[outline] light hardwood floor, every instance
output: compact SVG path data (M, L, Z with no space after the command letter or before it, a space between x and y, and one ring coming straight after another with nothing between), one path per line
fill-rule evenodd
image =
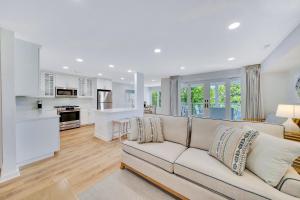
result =
M78 129L74 129L61 132L61 149L54 157L32 164L21 169L21 176L10 181L0 184L0 199L10 200L13 199L15 200L24 198L53 185L58 182L67 181L70 185L72 191L76 194L88 188L104 177L119 169L121 157L121 146L119 140L115 140L112 142L105 142L94 137L94 126L86 126Z

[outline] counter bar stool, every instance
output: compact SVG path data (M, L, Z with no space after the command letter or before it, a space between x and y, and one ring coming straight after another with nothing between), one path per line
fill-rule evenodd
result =
M115 125L119 126L118 127L119 136L119 140L122 141L122 136L128 133L129 123L130 123L130 119L122 119L118 120L113 120L112 122L113 132L114 130Z

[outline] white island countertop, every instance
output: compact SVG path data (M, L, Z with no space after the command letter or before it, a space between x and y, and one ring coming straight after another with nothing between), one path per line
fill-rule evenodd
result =
M134 112L138 110L134 108L114 108L112 109L96 110L97 112L104 113L115 113L128 112L132 112L132 111Z
M56 110L30 110L26 111L17 111L16 114L16 122L20 122L34 120L46 119L53 118L59 118L59 115L58 115Z

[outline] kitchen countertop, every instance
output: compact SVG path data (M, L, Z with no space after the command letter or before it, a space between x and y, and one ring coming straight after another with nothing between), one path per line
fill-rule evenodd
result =
M33 120L37 120L51 118L59 118L59 115L58 115L56 110L32 110L28 111L17 111L16 114L16 122L20 122Z
M100 110L96 110L97 113L119 113L126 112L137 111L137 109L133 108L116 108L112 109L108 109Z

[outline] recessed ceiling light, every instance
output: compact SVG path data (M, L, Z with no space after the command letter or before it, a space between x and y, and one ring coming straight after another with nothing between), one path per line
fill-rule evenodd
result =
M122 77L119 79L123 80L126 78Z
M181 66L180 69L181 70L185 70L185 66Z
M153 82L157 81L153 79L152 82Z
M226 60L230 61L234 61L235 59L235 57L231 57Z
M85 61L81 58L76 58L76 61L78 62L82 62Z
M103 74L102 73L98 73L98 76L102 76Z
M157 48L155 50L154 48L154 53L158 54L161 53L161 49Z
M110 68L114 68L115 66L111 64L109 66Z
M69 67L68 66L64 66L61 68L65 69L69 69Z
M239 22L235 22L231 24L228 26L229 31L230 30L233 30L239 27L240 25L240 23Z
M133 71L130 69L126 72L131 73Z

